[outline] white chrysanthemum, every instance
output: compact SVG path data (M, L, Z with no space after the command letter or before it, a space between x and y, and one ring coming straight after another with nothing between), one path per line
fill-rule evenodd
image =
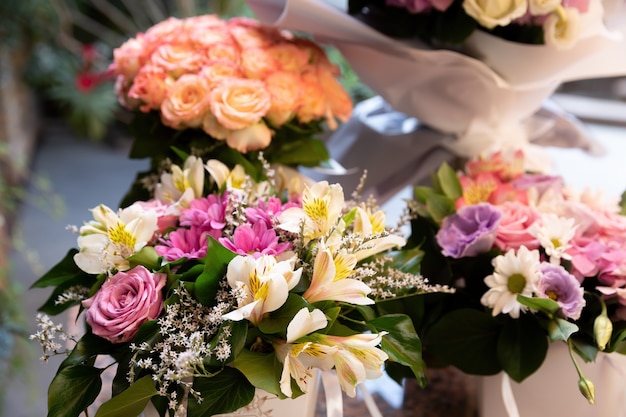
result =
M547 254L550 258L551 263L559 263L560 259L566 259L570 260L571 256L565 252L572 246L569 243L574 237L577 226L574 219L558 216L554 214L545 214L541 216L541 221L535 224L532 232L537 238Z
M529 250L524 245L515 253L512 249L502 255L493 259L494 273L486 277L484 281L490 289L481 297L481 303L486 306L492 308L492 315L495 316L501 313L508 314L514 318L519 318L520 312L528 309L517 301L517 295L532 296L540 277L540 272L539 268L540 262L538 250Z

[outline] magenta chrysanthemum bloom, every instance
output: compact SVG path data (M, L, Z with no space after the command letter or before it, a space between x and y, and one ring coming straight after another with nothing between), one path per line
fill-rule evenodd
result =
M226 224L225 219L225 214L227 202L227 196L215 195L211 194L204 198L195 199L190 203L190 207L183 210L179 220L182 226L194 227L209 234L217 240L222 234L222 230Z
M169 233L168 237L160 239L161 245L156 245L155 249L159 256L163 256L166 261L172 262L182 258L195 259L201 258L206 255L207 247L206 233L198 228L194 227L189 229L182 228Z
M454 258L459 258L473 256L486 252L493 247L496 236L496 231L502 215L497 209L490 204L484 203L474 205L464 206L455 213L445 218L436 236L437 241L441 248L444 255Z
M278 255L288 250L292 245L288 242L279 243L279 239L274 229L268 228L264 221L259 221L252 225L246 224L240 226L236 228L231 241L227 238L220 238L219 241L224 247L240 255L251 255L257 258L263 255Z
M260 201L257 207L252 207L246 208L246 217L249 223L254 224L262 220L268 228L273 226L272 219L277 218L282 212L291 207L301 207L301 205L296 202L290 202L283 204L279 198L271 197L266 201Z
M537 286L538 292L540 297L549 298L553 299L559 304L564 315L575 320L579 318L583 308L586 304L584 298L584 290L576 278L561 266L544 262L540 266L541 277Z

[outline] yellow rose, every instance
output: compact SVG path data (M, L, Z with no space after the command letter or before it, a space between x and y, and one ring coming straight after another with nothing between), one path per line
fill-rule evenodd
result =
M210 94L210 109L220 123L226 128L232 130L237 130L245 128L257 122L266 115L270 107L271 101L271 97L263 82L258 80L254 80L231 78L226 78L220 83L214 87Z
M186 127L195 128L201 126L206 112L208 108L207 98L209 95L209 90L206 81L200 76L193 74L187 74L182 76L170 86L168 93L161 106L161 117L163 124L176 129L180 129Z
M522 16L527 12L527 0L463 0L463 7L466 13L478 21L478 23L486 28L491 29L497 26L506 26L513 20Z

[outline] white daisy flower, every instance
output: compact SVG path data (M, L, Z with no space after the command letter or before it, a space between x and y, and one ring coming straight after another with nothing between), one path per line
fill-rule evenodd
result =
M484 281L490 289L481 297L481 303L492 309L492 315L495 316L501 313L508 314L514 318L519 318L520 312L528 309L517 301L517 295L532 296L541 275L539 270L540 260L538 250L530 250L522 245L517 252L510 250L503 255L498 256L492 261L494 266L494 273L486 277Z
M577 226L575 223L575 219L571 218L561 217L554 214L543 214L540 222L535 224L532 232L537 238L547 254L550 258L550 262L557 265L561 259L571 260L571 256L565 252L572 246L569 243L574 237Z

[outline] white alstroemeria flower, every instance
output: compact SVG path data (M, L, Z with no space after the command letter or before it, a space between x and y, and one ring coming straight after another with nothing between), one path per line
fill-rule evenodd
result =
M385 232L386 218L384 211L380 210L373 213L364 207L357 207L355 218L353 224L353 229L356 234L368 236Z
M233 191L242 190L247 180L247 176L244 169L241 165L236 165L231 171L225 164L218 160L212 159L207 161L205 167L220 189L225 185L228 191Z
M283 368L280 381L280 388L282 393L291 398L292 393L291 384L293 379L304 393L308 392L308 384L313 376L312 369L319 369L324 371L332 369L334 365L333 356L337 351L339 347L310 342L294 343L278 343L274 345L275 351L278 358L283 364Z
M228 320L238 321L246 319L255 324L262 319L264 314L278 309L287 301L289 291L300 281L302 269L293 270L294 264L294 259L278 262L273 256L265 255L256 259L251 256L237 256L229 263L226 276L229 285L239 291L238 298L239 308L222 316Z
M556 10L547 17L543 24L544 37L544 41L546 45L559 49L568 49L574 46L578 39L581 31L580 18L580 13L577 8L559 6Z
M78 245L80 250L74 257L77 266L84 271L91 274L109 273L113 270L124 271L130 268L127 258L137 252L153 239L155 233L158 229L156 212L143 210L140 205L134 204L128 207L115 212L105 205L99 205L91 210L94 220L84 224L79 231Z
M363 382L367 379L374 379L380 377L383 372L383 364L388 359L388 355L377 347L385 333L377 334L359 334L348 336L316 335L322 344L339 347L332 357L337 373L341 387L348 396L353 397L356 395L355 389L357 385Z
M540 245L544 248L546 253L550 258L550 263L559 263L560 259L564 259L571 260L571 256L565 252L572 246L569 243L574 237L577 227L573 218L560 217L554 214L549 213L542 215L540 221L533 225L532 233L536 236L539 241Z
M328 321L324 313L317 308L310 312L305 306L295 315L287 327L286 337L288 343L292 343L298 339L307 335L317 330L323 329L328 325Z
M347 278L352 272L357 263L357 259L355 255L344 252L339 254L333 258L330 249L320 248L314 262L313 276L309 287L302 296L309 302L312 303L319 301L329 300L340 301L360 305L374 304L373 300L366 296L372 291L364 282L355 279Z
M494 273L486 277L484 281L490 289L481 297L481 304L492 309L492 315L495 316L501 313L508 314L513 318L519 318L520 312L528 309L517 301L517 295L520 294L529 297L536 291L536 287L541 275L540 268L539 250L529 250L526 246L521 246L516 253L513 249L493 259Z
M389 235L367 241L362 248L354 252L354 254L358 261L368 258L370 256L386 251L393 248L403 247L406 243L405 239L397 235L389 234Z
M204 168L202 159L194 156L191 156L186 159L182 169L177 165L171 165L171 173L163 173L155 189L155 198L160 201L170 204L177 207L187 208L192 200L199 198L203 196L204 179Z
M338 184L329 185L328 181L321 181L310 187L306 187L302 195L302 208L289 208L282 213L279 218L279 227L290 232L296 233L300 233L302 225L304 223L304 234L305 242L318 238L328 236L336 226L340 219L344 203L344 196L342 187Z

